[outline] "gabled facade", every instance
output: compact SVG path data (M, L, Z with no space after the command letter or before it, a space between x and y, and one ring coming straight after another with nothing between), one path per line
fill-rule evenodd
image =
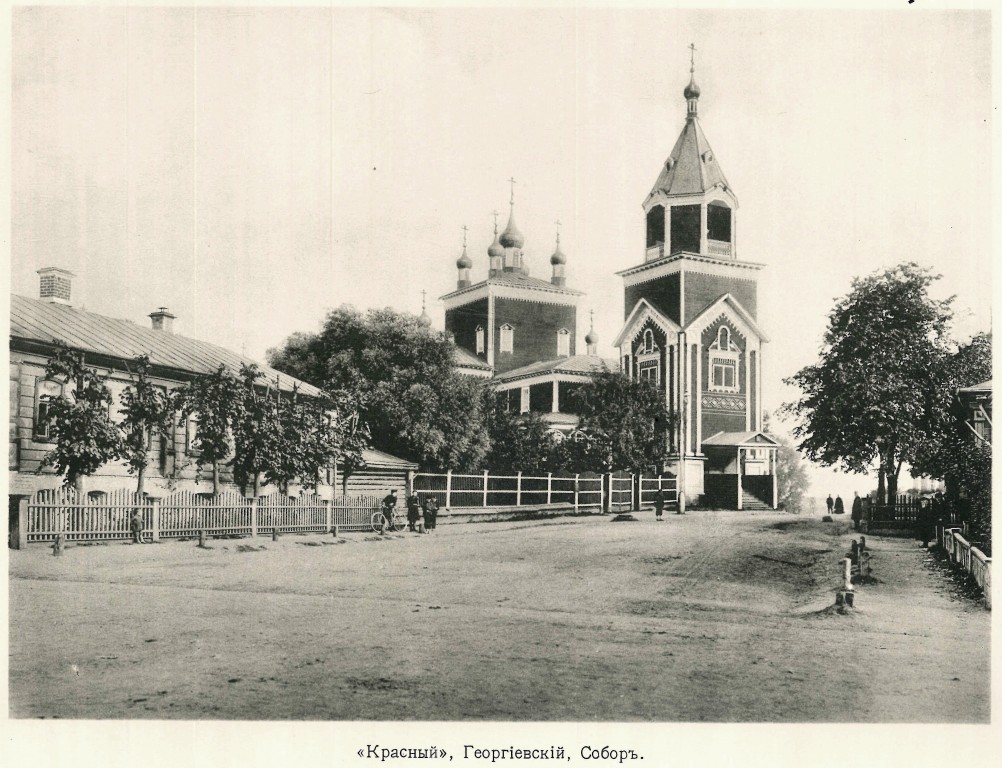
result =
M687 107L686 124L643 204L646 237L643 261L618 273L624 280L624 326L613 343L619 348L621 369L631 377L644 380L663 392L677 428L671 438L672 457L666 470L681 477L687 497L725 506L742 499L741 484L748 475L761 475L759 460L772 472L776 443L764 435L765 444L750 449L743 441L762 430L761 373L763 345L769 340L757 323L758 296L757 279L763 265L738 259L736 214L739 202L698 122L699 89L692 77L684 92ZM767 493L761 503L774 508L775 493ZM733 461L722 461L720 451L733 455ZM705 482L707 474L724 476ZM768 484L755 480L756 491Z

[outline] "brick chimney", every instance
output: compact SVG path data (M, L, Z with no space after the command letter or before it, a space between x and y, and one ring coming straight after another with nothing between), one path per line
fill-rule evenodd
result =
M149 316L152 322L152 329L156 331L160 331L173 334L173 320L177 317L170 313L167 307L161 307Z
M70 271L54 267L46 267L36 271L40 278L39 298L49 302L70 305L71 301L72 278L76 276Z

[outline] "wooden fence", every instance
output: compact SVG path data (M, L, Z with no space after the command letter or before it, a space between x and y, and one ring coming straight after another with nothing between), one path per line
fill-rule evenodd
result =
M60 534L68 541L131 539L130 521L136 510L142 515L144 535L147 539L176 538L194 538L203 530L208 536L255 536L262 532L328 532L336 526L340 532L370 530L372 514L381 509L381 500L375 496L341 496L329 501L314 495L293 497L277 494L249 500L232 491L215 496L184 491L159 499L143 496L124 490L109 493L95 492L79 495L71 488L40 490L20 503L15 549L32 542L54 541Z
M958 527L937 526L937 543L954 567L969 574L982 590L987 608L991 610L991 558L987 556L979 549L971 544L962 534L962 529Z

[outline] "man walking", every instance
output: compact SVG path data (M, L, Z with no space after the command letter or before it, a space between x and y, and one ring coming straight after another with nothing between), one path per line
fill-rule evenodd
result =
M415 492L407 497L407 511L408 527L409 531L414 532L421 513L421 500L417 493Z
M851 517L855 531L860 531L863 513L862 508L862 502L858 492L854 492L854 498L851 510Z
M659 487L655 495L654 504L656 516L656 521L660 522L662 519L665 501L663 489Z
M829 494L826 500L827 513L829 516L833 513L833 509L834 503L831 494Z

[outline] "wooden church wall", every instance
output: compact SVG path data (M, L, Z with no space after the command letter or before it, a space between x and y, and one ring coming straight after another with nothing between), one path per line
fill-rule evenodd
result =
M691 272L687 271L685 277L685 304L686 314L685 323L687 324L710 304L724 294L729 293L748 311L753 318L757 318L757 285L755 281Z
M485 333L485 352L479 356L486 361L486 342L488 307L487 299L483 298L465 305L446 311L445 324L446 331L453 334L457 345L476 355L476 341L475 330L478 325L483 326Z
M628 317L640 299L644 298L659 311L677 323L679 322L680 308L680 275L676 273L658 279L626 287L624 293L625 308L624 317Z
M575 323L576 307L569 305L545 304L532 301L515 300L498 297L494 299L494 364L497 374L535 362L557 358L557 333L562 327L571 331L570 344L570 355L576 354ZM514 327L513 353L500 353L500 327L507 323Z

